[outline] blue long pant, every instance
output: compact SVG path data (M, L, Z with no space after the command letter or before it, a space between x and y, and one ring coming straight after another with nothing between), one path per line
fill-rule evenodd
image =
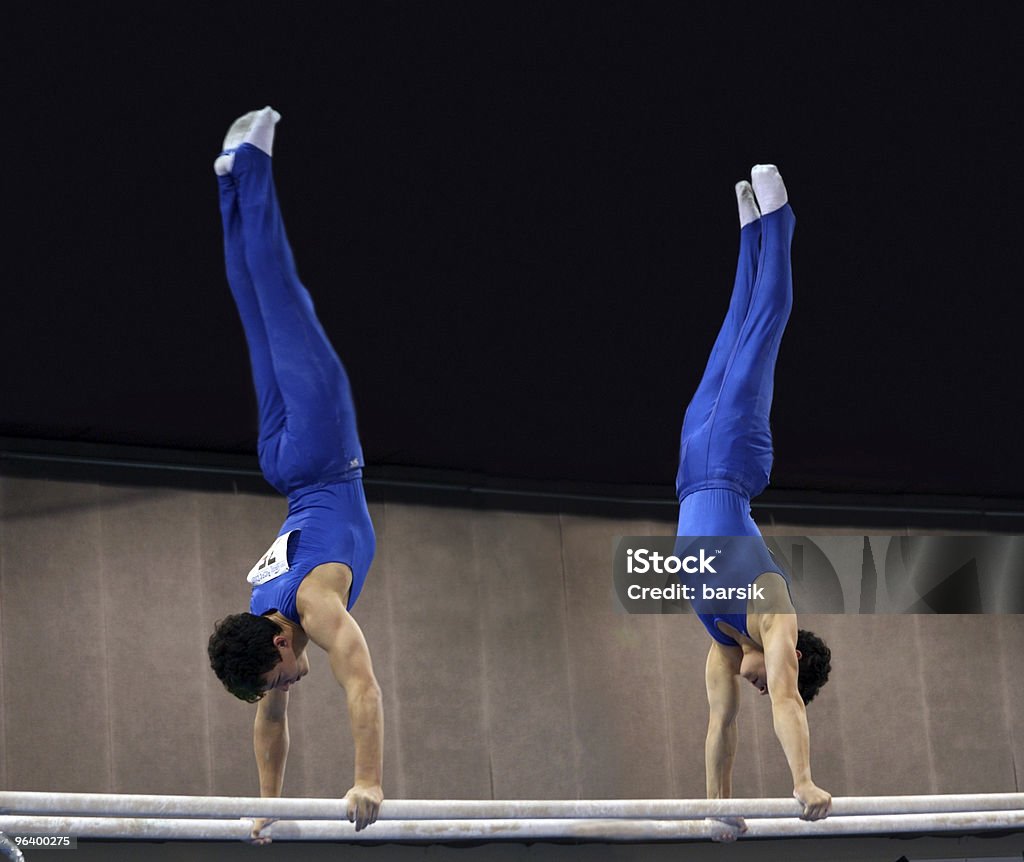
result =
M742 228L736 277L729 308L713 347L701 381L687 409L682 427L676 489L681 504L678 535L760 535L749 514L749 502L767 486L773 459L769 417L773 393L774 372L780 344L792 305L791 243L796 219L788 204Z
M351 390L346 372L317 319L310 295L299 279L282 220L273 181L270 157L252 145L244 144L236 151L232 174L219 178L227 276L247 339L259 411L258 461L268 482L285 495L315 484L338 482L361 476L364 464Z

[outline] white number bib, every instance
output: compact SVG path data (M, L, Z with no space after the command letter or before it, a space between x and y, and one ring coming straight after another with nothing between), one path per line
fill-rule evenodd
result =
M287 555L289 537L297 531L291 531L278 537L266 553L249 572L246 579L251 584L255 586L265 583L289 571L289 567Z

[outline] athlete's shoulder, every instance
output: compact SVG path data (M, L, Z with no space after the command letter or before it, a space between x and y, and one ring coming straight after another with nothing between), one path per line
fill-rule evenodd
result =
M337 597L341 599L343 606L347 603L347 597L353 581L353 573L348 565L337 562L326 562L313 567L303 579L297 591L297 607L300 614L308 610L312 603L319 603Z
M750 598L753 605L750 612L763 613L795 613L788 582L780 572L774 571L767 571L758 576L754 582L754 589Z

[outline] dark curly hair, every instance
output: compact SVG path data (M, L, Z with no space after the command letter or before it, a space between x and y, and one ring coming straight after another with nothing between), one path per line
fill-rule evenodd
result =
M800 629L798 633L796 648L801 654L798 675L798 690L805 704L809 703L827 681L831 670L831 651L822 639L812 632Z
M208 653L213 670L228 691L245 702L254 703L264 696L262 676L277 665L282 658L272 639L283 630L278 624L264 616L257 616L247 612L228 616L217 622L208 643Z

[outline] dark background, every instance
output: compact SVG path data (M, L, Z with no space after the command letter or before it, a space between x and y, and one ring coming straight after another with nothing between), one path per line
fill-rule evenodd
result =
M733 186L758 161L779 164L798 218L794 250L795 306L778 365L773 419L776 489L1024 497L1020 426L1020 76L1010 4L872 7L859 4L686 4L666 3L449 3L227 4L13 4L5 11L3 161L4 264L0 437L183 450L187 457L249 455L255 450L255 410L242 331L225 282L212 160L234 117L269 102L283 114L274 149L278 188L299 268L354 384L368 469L417 468L471 472L500 480L657 485L671 498L681 417L728 303L738 239Z

